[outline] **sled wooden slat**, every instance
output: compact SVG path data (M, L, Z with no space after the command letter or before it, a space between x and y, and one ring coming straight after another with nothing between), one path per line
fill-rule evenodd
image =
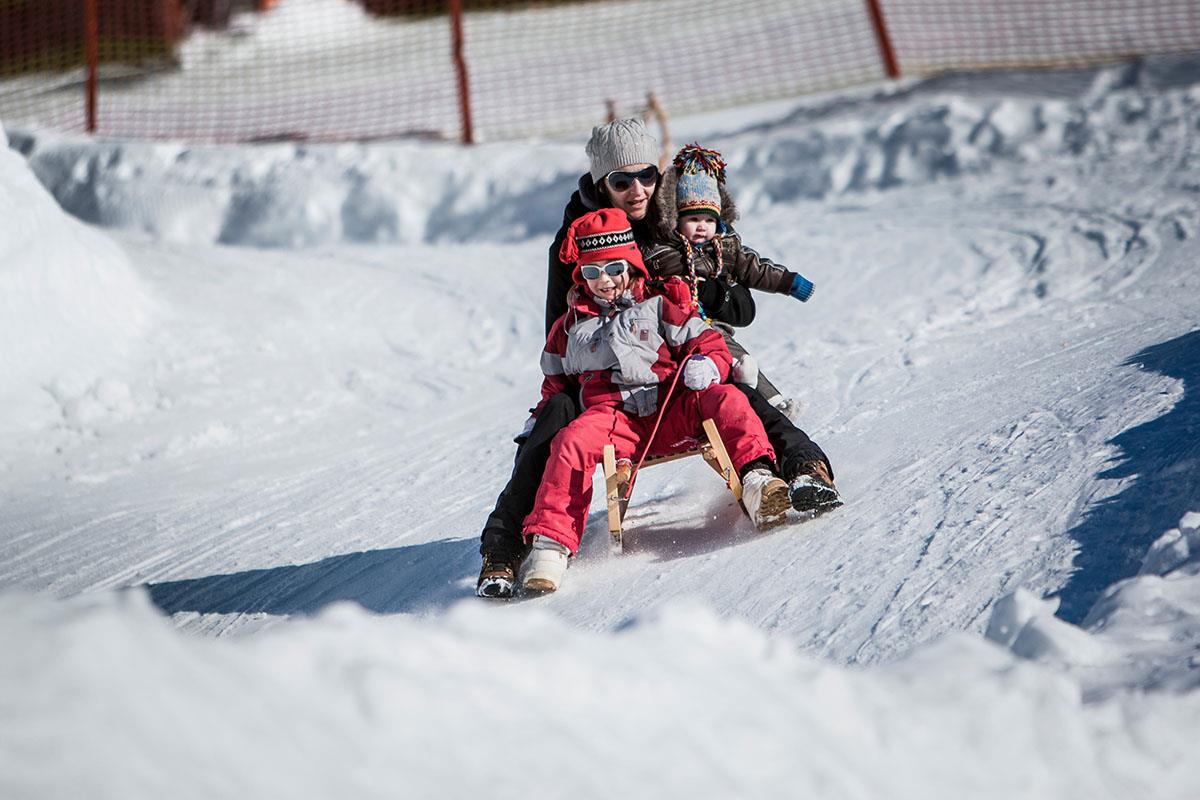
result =
M603 448L603 468L604 468L610 537L610 551L615 554L621 552L622 548L621 525L623 516L620 512L621 499L621 490L617 472L615 452L615 448L611 443Z
M606 444L603 449L603 457L610 538L610 552L617 555L623 551L623 520L627 509L629 486L633 464L627 459L617 460L613 444ZM740 502L742 497L742 485L714 422L710 419L705 419L702 426L706 437L697 448L673 454L648 458L642 463L642 469L696 455L702 456L707 464L723 479L735 498Z
M702 453L709 464L720 474L735 497L740 502L742 498L742 488L741 483L723 442L717 430L714 422L710 419L704 419L703 428L707 436L709 449L701 448Z

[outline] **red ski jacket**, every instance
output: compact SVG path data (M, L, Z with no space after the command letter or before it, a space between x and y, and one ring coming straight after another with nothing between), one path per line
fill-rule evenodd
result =
M727 378L733 360L721 334L708 325L698 314L691 302L690 288L681 280L673 277L665 282L661 291L642 298L628 292L611 305L580 291L573 305L553 324L541 357L543 374L542 400L534 410L535 417L548 398L557 393L578 388L582 408L603 405L613 405L638 418L657 413L660 384L669 384L678 368L691 355L707 356L715 363L723 381Z

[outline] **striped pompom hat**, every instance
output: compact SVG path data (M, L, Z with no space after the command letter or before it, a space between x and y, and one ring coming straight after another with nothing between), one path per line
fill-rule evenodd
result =
M720 220L722 207L720 186L725 180L725 163L719 152L701 147L696 142L685 146L676 154L673 163L678 175L676 186L676 210L679 217L689 214L706 213Z
M560 261L574 265L572 276L575 283L585 284L578 266L584 263L596 263L618 259L626 260L647 279L649 276L636 243L629 220L624 211L613 208L602 208L579 217L570 226L560 248Z

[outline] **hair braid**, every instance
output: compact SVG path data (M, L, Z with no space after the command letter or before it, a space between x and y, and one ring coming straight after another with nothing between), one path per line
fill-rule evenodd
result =
M723 263L723 234L717 233L711 241L714 249L715 265L716 265L713 277L715 278L723 273L724 266Z
M675 233L684 245L684 255L687 272L683 279L688 283L691 294L693 306L699 309L698 285L691 243L687 239L681 232L677 231Z

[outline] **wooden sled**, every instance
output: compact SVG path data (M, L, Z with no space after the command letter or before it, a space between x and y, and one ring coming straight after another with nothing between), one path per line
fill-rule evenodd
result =
M608 444L603 447L603 458L610 537L610 553L621 554L623 547L623 537L622 526L628 503L628 494L633 465L629 459L616 459L614 445ZM705 460L722 478L739 503L742 497L742 485L713 420L707 419L702 423L706 441L701 442L698 448L664 456L648 458L642 463L642 468L700 454Z

